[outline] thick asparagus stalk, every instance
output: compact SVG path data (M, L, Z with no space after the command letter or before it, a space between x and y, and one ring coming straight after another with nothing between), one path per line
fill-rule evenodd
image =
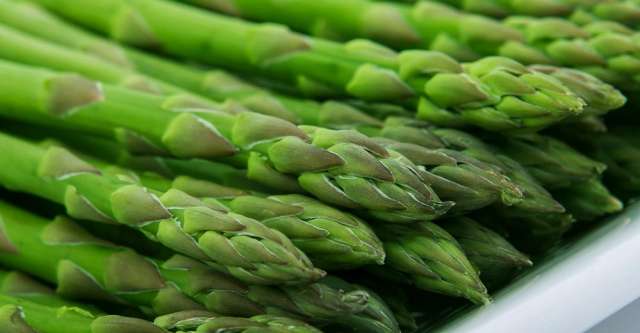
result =
M205 261L246 281L257 283L297 283L311 281L323 276L323 272L313 267L309 259L280 232L267 228L259 222L238 214L229 214L215 210L194 198L178 191L166 193L153 192L143 187L105 177L94 167L59 147L42 148L11 136L0 134L4 157L0 162L4 167L0 175L0 183L11 189L31 193L64 205L72 217L105 223L121 223L138 229L153 239L177 251Z
M527 256L517 250L505 239L497 233L468 218L459 218L442 224L443 228L455 237L471 262L479 270L481 281L490 288L495 288L500 286L507 282L519 271L532 265L532 263Z
M608 189L598 178L594 178L585 181L572 184L568 187L557 190L552 193L556 197L578 221L593 221L601 217L621 211L624 207L623 203L615 196Z
M387 257L386 266L371 268L373 272L380 275L399 282L412 284L421 289L437 292L442 294L466 298L477 304L485 304L490 302L490 298L485 287L481 281L476 270L466 257L462 249L455 239L442 228L432 223L426 222L414 224L408 227L401 225L381 225L376 230L384 242Z
M227 275L218 272L197 261L177 254L165 261L144 257L127 248L121 247L94 237L71 220L60 217L51 222L4 203L0 203L0 213L4 222L2 237L5 250L0 255L0 262L7 266L27 271L57 285L57 292L63 296L78 299L113 302L126 302L140 307L150 314L160 315L184 310L203 309L227 316L253 316L263 314L286 315L311 321L324 325L340 325L345 329L352 326L363 325L381 326L375 322L381 319L365 313L358 314L369 307L377 307L377 301L369 302L368 293L353 287L346 291L332 287L332 281L297 287L271 287L245 284ZM396 332L392 329L378 332Z
M381 219L392 222L408 222L435 218L445 213L454 203L440 201L437 195L423 180L412 163L398 153L388 151L372 140L354 131L339 131L307 126L299 128L283 120L249 112L242 112L234 115L213 110L194 107L180 98L160 97L97 83L74 75L59 74L2 62L0 70L7 77L15 75L17 80L11 89L22 95L5 96L0 101L6 116L44 125L76 130L95 135L118 138L133 152L145 154L171 154L181 157L219 158L232 156L230 162L247 168L247 178L270 185L283 191L296 192L302 187L323 201L362 211ZM44 105L31 98L43 92L48 100ZM78 92L71 96L65 93L72 88Z
M112 315L97 315L79 307L63 307L48 306L32 302L26 299L0 294L0 326L5 332L18 333L143 333L166 333L166 331L150 322L141 319Z
M343 269L352 268L367 264L383 264L385 256L381 242L368 225L362 220L354 216L331 207L311 198L296 194L270 195L248 192L237 188L220 185L213 182L186 176L179 176L172 180L154 173L144 172L136 172L109 164L95 162L103 173L165 193L174 190L178 190L224 210L259 220L268 227L279 231L291 239L296 246L306 253L316 266L328 269ZM92 139L82 138L85 142Z
M639 47L632 36L632 32L610 22L600 21L589 24L582 28L563 18L552 18L512 17L502 23L478 16L460 12L443 4L421 1L414 4L385 4L362 0L344 2L337 0L324 1L314 5L312 10L298 10L312 5L295 3L302 0L276 1L262 1L259 5L250 1L230 0L236 14L260 20L279 22L310 33L319 33L336 38L371 38L396 47L419 47L443 52L462 60L470 60L489 55L500 55L512 58L525 64L556 64L582 69L624 90L636 90L639 86L635 79L638 60L636 54ZM395 24L379 25L380 20L391 21ZM359 19L339 19L344 17L353 17Z
M459 65L442 54L418 51L408 51L398 55L392 51L368 42L358 41L345 45L304 37L271 26L255 25L196 10L185 6L158 1L148 2L143 0L127 3L126 7L136 12L139 18L146 21L154 32L153 40L160 42L168 51L179 53L183 56L238 70L243 70L300 84L307 89L330 85L343 92L364 99L395 100L394 94L403 89L409 89L399 95L420 97L419 110L420 116L449 125L472 124L495 130L534 129L544 127L580 112L584 103L565 86L543 73L530 72L516 63L505 64L505 60L490 59L470 68L466 74ZM177 37L160 30L168 24L161 16L163 12L178 13L184 24L198 22L208 27L199 26L198 30L209 29L230 32L214 38L211 34L182 36L179 48L175 43ZM253 54L258 47L233 47L232 41L244 39L253 41L259 46L277 44L277 48L269 47L273 54L265 53ZM77 8L85 4L68 2L65 6L54 5L50 9L64 12L65 8ZM81 22L104 32L110 31L112 27L94 22ZM113 8L126 8L124 2L106 0L102 5ZM77 17L70 11L64 14L75 20L81 20L87 16ZM204 44L213 46L204 52L198 45ZM174 17L167 22L176 22Z
M537 179L546 189L569 188L572 184L585 182L595 177L599 177L606 169L606 165L582 154L564 142L553 137L534 134L521 136L505 140L501 138L496 140L505 153L525 167L529 173Z
M507 204L517 201L521 195L515 186L492 170L485 170L483 165L467 157L462 159L452 152L441 150L434 152L413 145L401 144L391 140L377 140L387 148L404 153L414 163L424 168L423 176L428 179L436 191L444 194L444 199L456 202L455 211L460 212L477 209L500 199ZM283 96L270 97L266 92L228 76L221 72L196 72L201 74L202 82L209 81L208 95L214 95L218 99L226 100L225 105L238 104L254 109L266 114L284 115L288 118L302 119L305 124L318 126L347 127L352 124L339 124L340 119L324 119L328 117L343 117L342 112L347 112L362 119L369 119L365 115L350 107L337 102L327 102L322 106L316 103ZM25 59L19 56L9 56L10 60L46 66L50 66L51 54L61 53L59 57L54 57L56 61L53 67L61 69L76 71L102 81L117 84L121 81L110 79L82 66L88 56L59 47L55 47L34 39L0 28L0 34L12 36L9 40L15 40L16 48L29 49L34 55ZM110 65L93 58L92 65L107 73L124 73L126 77L132 74ZM1 50L0 57L6 57ZM372 125L378 124L372 119ZM344 121L353 121L353 119L345 119ZM34 45L30 49L27 45ZM57 52L49 50L54 48ZM373 133L371 128L368 133Z
M186 333L209 332L223 332L230 331L240 333L262 332L267 333L321 333L321 331L303 322L296 320L284 317L265 315L256 316L249 318L237 318L220 316L210 312L204 311L193 310L179 312L158 317L154 321L155 324L171 332Z

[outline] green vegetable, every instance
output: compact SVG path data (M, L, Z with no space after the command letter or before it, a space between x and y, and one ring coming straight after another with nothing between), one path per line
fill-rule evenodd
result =
M0 72L16 79L11 86L15 94L0 96L3 115L24 121L118 139L133 153L161 155L170 153L179 157L227 158L227 162L247 168L247 178L275 187L286 192L296 192L303 188L322 200L340 206L363 211L377 218L392 222L408 222L435 218L445 213L454 203L440 201L436 194L421 178L410 161L397 153L391 152L358 132L346 130L338 131L309 126L299 127L280 119L249 112L231 114L195 106L178 96L160 97L94 82L75 75L55 73L8 63L0 63ZM43 93L48 100L44 105L32 97ZM75 89L76 95L65 94L70 89Z
M450 233L457 240L471 262L479 270L481 281L491 289L503 285L507 282L519 271L525 268L529 267L533 264L528 257L513 247L507 240L497 233L469 218L459 218L451 221L446 221L442 223L442 227Z
M595 178L573 184L568 187L553 192L553 195L568 209L566 210L579 221L593 221L604 216L619 212L624 208L623 203L615 196L610 191L598 178Z
M387 255L386 265L381 267L372 267L371 270L377 274L396 281L412 284L421 289L458 297L464 297L477 304L486 304L490 302L490 298L485 287L480 280L478 273L469 261L457 241L441 227L429 222L424 222L406 226L402 225L382 225L375 229L383 241Z
M69 215L76 218L105 223L121 223L140 230L151 238L176 251L204 261L245 281L266 284L299 283L313 281L323 276L324 272L313 267L308 258L285 236L279 232L268 228L259 222L241 215L217 211L204 203L177 190L164 193L151 191L143 187L103 176L96 168L59 147L42 148L11 136L0 134L4 157L0 162L0 183L11 189L30 193L64 205Z
M78 307L58 306L48 306L32 302L26 299L0 294L0 326L3 332L12 333L165 333L166 331L145 320L114 315L97 315Z
M155 324L172 332L188 333L205 332L225 332L250 333L254 332L275 333L321 333L321 331L303 322L296 320L284 317L265 315L256 316L249 318L242 318L224 317L206 311L192 310L169 314L156 318L154 322Z
M70 219L59 217L50 222L15 207L0 202L0 215L5 224L1 235L3 250L0 254L0 262L6 266L27 271L57 285L56 293L69 298L119 304L123 302L136 305L148 314L161 315L179 311L205 309L221 315L246 317L264 314L285 315L310 321L324 325L337 325L346 329L351 326L364 325L380 326L376 322L380 319L369 314L368 306L377 308L377 300L369 300L369 293L352 286L348 289L343 286L333 287L332 279L304 286L274 287L246 284L225 274L220 273L195 260L179 255L175 255L163 261L141 256L130 249L96 238Z
M275 1L267 0L259 3L243 0L231 0L223 3L231 4L231 13L262 21L278 22L305 32L335 39L370 38L391 46L402 48L423 48L443 52L463 61L475 60L482 56L499 55L511 58L524 64L552 64L579 68L623 90L637 90L640 86L635 78L639 72L637 53L639 48L632 31L621 25L605 21L596 21L580 27L566 19L549 17L541 18L512 16L501 23L488 18L462 12L443 4L421 0L413 4L393 4L358 0L346 2L335 0L324 1L309 5L301 0ZM539 5L540 1L521 1L518 3ZM493 3L493 1L470 1L474 3ZM394 23L381 25L381 21Z
M305 92L318 93L333 89L339 95L349 94L360 99L392 101L403 104L408 97L421 97L418 103L411 102L412 107L418 106L419 116L451 126L474 125L493 130L538 129L579 113L585 104L566 87L542 73L528 71L519 64L504 58L487 60L473 66L465 73L460 65L440 53L417 51L409 51L398 54L379 45L360 40L342 44L297 35L279 26L252 24L162 1L140 0L126 3L116 0L103 0L104 13L119 17L118 7L127 13L135 12L137 19L145 22L144 33L127 25L123 34L120 20L103 17L99 21L112 23L103 24L78 14L85 3L68 1L64 4L39 2L66 17L108 34L123 42L144 47L160 44L168 51L189 58L232 69L274 78L295 86ZM177 23L176 17L180 17L181 31L225 31L227 34L174 34L166 29L173 23ZM237 45L236 40L249 40L251 45ZM198 23L192 30L184 27ZM171 18L161 16L171 11ZM209 45L206 50L199 45Z

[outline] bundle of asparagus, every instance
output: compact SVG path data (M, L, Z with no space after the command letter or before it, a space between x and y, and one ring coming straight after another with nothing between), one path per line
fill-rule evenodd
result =
M321 332L386 333L411 332L467 303L479 306L491 302L492 294L567 239L564 235L617 212L640 191L637 169L640 145L633 126L613 123L609 114L627 102L622 92L637 90L637 47L633 3L574 1L454 1L449 4L477 13L501 17L518 14L557 17L510 17L501 22L432 2L333 1L67 0L0 0L0 188L0 268L0 309L0 331L52 333Z

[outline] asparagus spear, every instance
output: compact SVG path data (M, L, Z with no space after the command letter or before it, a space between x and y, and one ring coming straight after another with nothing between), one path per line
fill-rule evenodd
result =
M578 221L593 221L604 216L619 212L623 209L624 205L617 197L613 195L605 185L597 178L593 178L588 180L570 185L569 187L560 189L553 192L554 197L556 197Z
M298 283L312 281L324 275L322 271L314 268L308 258L281 233L266 227L259 222L237 214L227 214L213 209L200 201L185 194L177 195L179 191L164 194L104 176L94 167L59 147L42 148L11 136L0 134L4 149L4 157L1 162L5 171L0 173L0 183L12 189L31 193L64 205L71 216L96 222L121 223L138 229L153 239L177 251L205 261L246 281L257 283Z
M509 281L517 272L532 265L528 257L516 249L505 239L497 233L469 218L459 218L442 224L443 228L455 237L473 265L479 270L481 281L491 289L498 287Z
M388 151L373 141L354 131L338 131L308 126L299 128L283 120L249 112L243 112L234 115L209 109L191 107L190 103L178 98L159 97L96 83L74 75L58 74L8 63L0 63L2 74L19 76L12 89L19 90L24 98L29 98L43 91L54 105L42 105L34 100L28 106L8 97L0 100L5 115L27 121L109 137L115 136L136 153L155 154L171 154L181 157L228 157L227 162L245 166L248 178L270 185L283 191L296 192L302 187L323 201L358 210L389 222L408 222L434 218L443 214L452 206L453 202L442 202L433 191L421 178L414 165L400 154ZM66 93L70 85L79 92L72 99Z
M301 0L277 1L263 1L258 5L250 1L231 0L235 13L257 19L283 23L308 32L319 32L326 35L347 38L365 37L403 48L417 47L440 51L464 61L476 59L481 56L498 55L509 57L525 64L556 64L582 69L624 90L637 90L638 84L633 77L637 74L638 60L636 55L638 48L630 31L621 26L605 21L594 22L582 28L562 18L511 17L502 23L474 15L463 13L446 5L424 1L413 4L384 4L362 0L351 1L347 3L336 0L322 1L311 10L301 10L296 13L294 8L305 8L312 5L296 3ZM395 22L388 25L379 25L380 19ZM353 17L358 19L341 19L341 17Z
M271 26L254 25L162 1L147 2L143 0L125 5L151 26L157 25L152 38L170 51L192 59L207 61L212 64L277 78L310 89L326 91L325 86L331 85L335 88L358 98L397 101L397 97L420 97L419 108L421 116L427 115L435 121L454 126L472 124L493 130L536 129L544 127L580 112L584 103L562 84L541 73L533 73L506 59L485 61L464 73L459 65L441 54L421 51L408 51L398 55L391 51L365 41L356 41L346 45L308 38ZM184 24L198 22L210 29L223 30L230 33L214 38L210 35L180 35L180 47L173 43L179 38L158 29L167 26L160 14L164 12L180 13L179 17L186 19ZM275 54L253 54L259 47L234 48L231 42L244 39L253 41L258 45L279 44L278 48L268 48ZM70 2L63 6L56 5L50 8L64 13L64 8L77 8L86 4ZM123 2L105 0L102 5L125 9ZM106 33L113 29L107 25L93 24L94 28ZM83 20L70 11L64 14L75 20ZM213 45L205 52L195 45ZM80 23L91 25L96 21ZM131 31L132 35L144 36ZM176 22L174 18L167 22ZM516 111L514 103L519 105Z
M432 184L436 191L444 194L444 199L456 202L455 210L459 212L473 210L487 205L498 199L502 199L507 204L517 201L521 195L515 186L490 170L484 170L481 164L467 157L462 159L452 152L441 150L434 152L413 145L401 144L391 140L377 140L386 148L404 153L413 162L426 169L423 174ZM208 74L202 73L201 80L210 82L209 94L221 98L230 96L234 97L233 101L266 114L293 115L289 118L303 119L305 124L318 126L331 125L335 127L345 127L350 124L336 124L341 119L334 119L332 123L326 123L323 114L332 113L325 117L339 117L345 110L355 116L367 119L365 115L360 115L358 111L337 102L328 102L322 106L310 101L303 101L282 96L272 98L264 93L257 95L260 90L224 74L223 72L212 72ZM52 58L51 54L62 53L57 57L53 57L56 61L53 67L69 70L74 70L109 83L116 83L120 81L106 78L81 65L89 60L81 61L88 57L63 48L53 46L37 40L0 28L0 34L10 35L9 40L15 40L16 48L29 49L34 55L27 57L28 63L48 66ZM92 64L102 72L111 73L119 73L118 68L107 64L102 64L97 59L93 59ZM25 62L23 57L9 55L10 60ZM288 104L288 109L281 105L279 99ZM6 57L0 50L0 56ZM27 45L34 45L30 49ZM119 78L123 75L114 75ZM378 124L373 120L372 124Z
M102 312L92 305L78 303L66 300L56 295L53 289L28 275L18 271L0 271L0 294L25 299L31 302L47 306L60 307L64 306L79 307L89 310L95 314Z
M600 175L605 171L606 165L582 154L564 142L553 137L534 134L506 139L497 139L503 144L498 144L506 154L527 168L528 172L538 180L547 189L567 188L576 183L582 183Z
M60 307L43 305L16 297L0 294L0 326L3 332L20 333L145 333L165 333L166 331L150 322L141 319L112 315L96 315L82 308L62 306Z
M220 316L210 312L204 311L193 310L179 312L158 317L154 321L155 324L172 332L186 333L207 332L223 332L230 331L240 333L264 332L265 333L321 333L321 331L303 322L284 317L262 315L249 318L237 318Z
M381 225L375 230L383 241L387 255L386 265L382 267L372 267L371 270L377 274L402 283L408 283L425 290L437 292L442 294L466 298L477 304L486 304L490 302L490 298L485 287L481 281L476 270L468 260L460 246L454 238L442 228L432 223L424 222L408 226L398 225Z
M224 210L259 220L268 227L279 231L291 239L296 246L306 253L316 266L328 269L344 269L357 267L366 264L382 264L385 257L381 242L368 225L362 220L350 214L342 212L311 198L296 194L270 195L249 192L236 188L220 185L213 182L186 176L178 176L172 180L157 174L148 172L136 172L104 163L93 162L103 173L165 193L178 190Z
M64 296L78 299L128 303L139 306L148 313L158 315L180 311L205 309L221 315L246 317L264 314L285 315L315 322L324 325L339 325L345 329L352 326L366 325L381 326L375 322L381 319L361 312L369 307L377 307L377 301L369 301L369 293L353 287L346 291L332 287L332 283L322 282L300 287L271 287L256 285L247 285L225 274L220 273L195 260L179 255L175 255L164 261L141 256L130 249L114 245L91 235L70 219L59 217L50 222L5 203L0 203L0 214L3 220L2 244L7 250L0 253L0 262L7 266L27 271L57 285L57 292ZM391 329L378 332L396 332Z

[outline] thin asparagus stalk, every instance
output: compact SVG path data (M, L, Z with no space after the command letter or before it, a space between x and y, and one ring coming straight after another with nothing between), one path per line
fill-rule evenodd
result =
M502 285L509 281L517 272L525 268L529 267L533 264L528 257L516 249L504 238L497 233L469 218L459 218L442 224L443 228L455 237L471 262L479 271L481 280L488 288L493 289Z
M477 209L490 204L501 198L506 205L519 200L521 194L517 188L492 170L484 170L482 164L467 157L462 159L452 152L441 150L434 152L412 145L402 144L388 139L377 141L389 150L395 150L405 154L412 162L424 168L423 176L429 179L437 193L444 193L444 200L450 200L456 203L454 210L460 212ZM345 111L363 119L368 119L365 115L350 107L337 102L328 102L322 106L313 102L282 96L273 98L260 90L224 74L223 72L202 73L202 80L210 82L209 94L226 100L225 105L242 105L265 114L283 115L293 115L289 118L303 119L305 124L317 126L331 125L338 128L347 127L351 124L338 124L337 122L353 121L353 119L334 119L332 123L327 117L341 117ZM100 63L99 59L87 60L88 56L36 40L0 27L0 35L8 35L15 43L17 48L31 52L26 59L19 54L7 56L0 51L0 56L11 60L75 71L107 83L119 83L121 78L133 75L107 63ZM119 80L112 79L94 71L109 73L122 73L114 76ZM83 64L89 61L96 70L87 69ZM51 53L60 55L52 58ZM54 64L50 65L52 59L56 60ZM373 119L371 124L378 124Z
M298 192L303 188L322 200L339 206L358 210L385 221L401 223L435 218L445 213L454 203L441 201L416 170L416 166L400 154L386 149L358 132L346 130L338 131L309 126L299 127L283 120L250 112L242 112L234 115L210 109L194 107L180 98L160 97L94 82L75 75L54 73L9 63L0 63L0 72L16 79L11 89L18 95L0 96L0 103L4 108L3 115L31 123L80 131L85 133L118 139L135 153L156 155L169 154L184 158L227 158L227 162L246 168L248 178L287 192ZM44 106L32 97L44 93L49 100ZM72 87L77 93L71 96L65 93Z
M55 294L55 290L26 274L19 271L0 271L0 294L25 299L31 302L47 306L59 307L66 306L83 308L91 311L92 313L97 314L103 312L91 305L78 303L61 298Z
M249 192L237 188L225 186L209 181L186 176L178 176L173 180L154 173L133 171L102 162L91 161L105 174L164 193L176 190L183 192L221 209L259 220L268 227L280 231L308 256L315 265L327 269L348 269L367 264L383 264L385 256L381 242L368 225L362 220L354 216L331 207L311 198L296 194L270 195ZM85 143L92 139L82 138Z
M563 18L511 17L502 22L465 13L443 4L426 1L420 1L414 4L382 3L360 0L345 2L337 0L322 1L317 4L302 4L302 0L252 2L243 0L231 0L233 13L255 19L282 23L309 33L319 33L326 37L343 38L371 38L386 44L402 48L412 47L425 48L446 53L461 60L467 61L490 55L499 55L512 58L524 64L554 64L582 69L624 90L637 90L640 86L634 78L638 72L637 52L640 47L636 42L632 32L620 25L606 21L598 21L580 27ZM379 25L380 20L391 21L395 24ZM312 6L311 10L302 10Z
M566 188L562 188L552 193L567 209L578 221L593 221L604 216L619 212L624 208L624 204L615 196L610 191L597 177L586 181L576 183Z
M246 317L263 314L284 315L302 319L325 325L338 325L344 329L359 325L378 325L375 318L366 313L358 314L370 306L377 307L376 302L370 303L368 293L352 286L347 292L333 287L331 282L322 282L300 287L272 287L246 284L225 274L220 273L197 261L180 255L175 255L164 261L141 256L129 248L118 246L95 237L70 219L59 217L50 222L8 204L0 203L0 213L5 224L2 234L4 252L0 252L0 261L3 265L27 271L57 285L56 291L63 296L77 299L112 302L118 304L125 302L138 306L149 314L158 315L187 310L208 310L221 315ZM391 329L379 332L397 332Z
M171 332L187 333L208 332L224 332L228 331L232 332L243 333L261 332L268 333L321 333L321 331L303 322L297 320L284 317L265 315L261 315L248 318L237 318L220 316L210 312L204 311L192 310L179 312L158 317L154 321L155 324Z
M229 214L215 210L196 199L178 191L167 193L154 192L142 187L104 176L93 166L78 158L66 150L59 147L43 148L4 134L0 134L4 157L0 162L4 167L0 175L0 183L11 189L30 193L64 205L69 215L76 218L105 223L120 223L138 229L149 237L176 251L204 261L241 279L254 283L272 284L277 283L298 283L312 281L324 276L324 272L313 267L309 259L280 232L267 228L259 222L238 214Z
M219 185L205 181L182 176L172 181L163 178L158 175L134 173L130 170L112 166L102 163L100 168L102 172L122 180L135 183L140 182L146 186L162 191L178 188L185 193L189 193L199 197L219 197L215 201L205 198L201 200L218 207L222 205L234 211L238 209L249 216L255 216L259 219L266 217L273 218L273 213L265 214L268 210L275 213L275 209L270 209L266 202L258 207L254 205L245 205L246 199L235 203L233 197L238 195L238 189L223 188ZM421 288L458 296L467 296L455 289L466 290L469 282L464 279L459 279L457 275L467 275L474 276L475 272L458 271L454 269L450 270L445 267L452 264L447 261L433 263L429 260L421 260L413 263L415 271L434 271L437 279L443 280L449 289L444 289L436 283L432 288L427 283L421 284ZM107 142L86 137L71 136L66 138L73 147L73 142L82 142L81 146L88 151L111 151L114 145ZM422 232L419 240L429 246L438 247L440 243L446 243L451 237L444 239L445 231L439 229L439 234ZM449 256L454 260L467 261L463 253L454 247L447 253L449 249L445 246L441 251L440 256ZM293 229L282 224L273 225L267 220L262 221L270 227L280 230L284 227L283 233L290 236L295 241L296 237L300 237L300 233L292 233ZM301 204L300 196L294 195L271 196L279 203L284 199L284 203ZM402 263L403 257L398 260L386 262L391 268L401 270L405 269L406 264ZM383 243L384 247L393 246L398 242L406 242L403 238L397 237ZM306 249L312 253L319 250L313 244L311 249ZM439 227L428 225L422 228L437 228ZM335 215L329 215L326 219L334 219ZM320 213L316 212L311 215L321 217ZM305 248L304 242L300 247ZM436 257L431 260L436 260L440 257ZM119 154L111 154L115 157ZM282 208L280 205L275 208Z
M286 81L303 90L327 91L326 87L366 100L402 101L408 97L420 97L419 106L419 116L448 125L475 125L494 130L538 129L579 113L585 103L561 83L542 73L529 71L517 63L502 59L490 59L472 67L465 73L460 65L439 53L416 51L408 51L398 55L392 51L366 41L355 41L345 45L297 35L279 27L252 24L162 1L148 2L144 0L126 3L113 0L105 0L101 5L108 9L103 14L118 12L117 8L126 8L147 24L144 29L153 35L140 34L137 30L128 31L128 35L136 35L138 42L147 37L163 46L167 50L195 60ZM61 5L39 1L71 19L106 33L120 29L118 21L112 26L74 15L75 10L86 4L70 2ZM185 34L178 36L162 29L175 22L178 16L183 24L201 23L197 30L227 31L227 34ZM257 46L234 47L233 41L249 40ZM162 13L173 12L171 20L165 21ZM120 38L123 42L141 46L132 39ZM212 45L204 51L199 45ZM260 48L270 52L257 52ZM75 8L65 13L67 8Z
M383 241L387 255L386 265L381 267L372 267L371 270L378 275L389 278L401 283L408 283L425 290L432 291L447 295L466 298L477 304L486 304L490 302L490 298L485 287L481 281L476 270L466 257L462 249L455 239L442 228L432 223L426 222L414 224L409 227L401 225L382 225L375 229Z
M96 315L82 308L62 306L63 307L48 306L32 302L26 299L0 294L0 326L5 332L18 333L166 333L166 331L150 322L141 319L112 315Z
M564 142L553 137L534 134L506 139L498 139L501 143L499 145L506 154L518 162L547 189L569 188L572 184L585 182L595 177L599 177L606 169L606 164L594 160L582 154Z

